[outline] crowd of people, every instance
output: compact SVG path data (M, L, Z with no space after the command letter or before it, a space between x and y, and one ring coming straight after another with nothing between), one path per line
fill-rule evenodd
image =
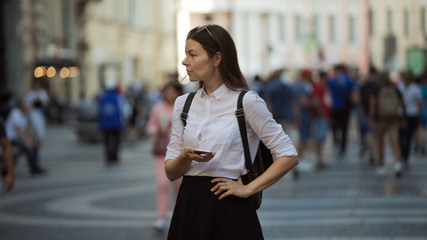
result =
M313 142L316 156L316 168L321 169L326 167L323 157L323 147L330 128L336 155L338 159L344 158L347 152L349 123L352 117L356 120L360 139L360 157L367 155L370 164L377 167L376 173L381 176L386 175L387 170L384 151L385 147L385 137L387 137L394 157L394 170L396 177L401 177L403 170L409 168L411 151L416 153L425 155L426 149L427 83L427 75L415 76L412 72L408 71L397 74L391 74L377 71L376 67L370 67L368 75L361 77L353 73L343 64L337 64L332 71L301 69L292 80L283 68L276 71L263 82L258 75L252 83L252 87L266 102L274 117L292 137L293 141L297 143L297 148L300 159L305 157L308 142ZM294 176L298 176L298 168L294 168Z

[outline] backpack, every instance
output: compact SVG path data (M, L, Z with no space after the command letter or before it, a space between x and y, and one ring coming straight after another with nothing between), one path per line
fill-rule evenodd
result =
M119 95L112 93L106 93L101 95L99 99L98 117L100 129L104 131L113 130L117 130L121 129L124 123L123 122L121 111L119 104Z
M247 92L247 90L243 90L239 95L237 104L237 108L235 112L238 122L244 150L245 160L245 166L249 173L241 176L242 181L245 185L252 181L264 172L273 162L273 158L271 153L269 149L260 141L260 143L253 164L252 164L247 135L244 113L243 105L242 101L244 96ZM181 119L185 127L186 125L186 121L188 118L188 112L192 101L194 97L196 92L191 92L187 98L181 115ZM262 200L262 191L249 197L252 205L256 211L260 207Z
M398 93L396 89L393 85L387 85L389 86L384 86L379 89L378 94L377 100L378 102L377 107L378 107L377 111L379 119L388 119L397 117L398 111L400 105L400 101Z

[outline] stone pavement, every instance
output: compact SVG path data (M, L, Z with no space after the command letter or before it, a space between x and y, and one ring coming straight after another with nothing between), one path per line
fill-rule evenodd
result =
M77 143L72 127L49 126L47 138L41 153L42 163L49 171L45 176L32 177L28 174L25 159L21 156L16 167L16 185L14 190L9 194L2 193L0 200L0 240L65 240L72 239L87 240L91 239L116 240L155 240L166 239L165 235L154 231L150 226L156 217L156 191L153 161L150 155L150 142L146 141L135 145L125 144L122 149L122 160L120 165L115 167L106 167L103 162L102 146L98 144ZM327 153L328 168L321 171L302 171L299 180L294 180L291 173L264 192L264 198L262 206L258 212L266 240L292 239L301 240L351 239L372 240L394 239L409 240L427 239L427 157L413 156L410 170L406 171L401 179L395 179L392 172L390 151L387 152L387 163L390 167L388 175L383 177L376 176L374 170L367 161L358 157L358 149L353 140L346 158L339 160L335 158L329 145ZM314 156L307 154L301 166L308 166Z

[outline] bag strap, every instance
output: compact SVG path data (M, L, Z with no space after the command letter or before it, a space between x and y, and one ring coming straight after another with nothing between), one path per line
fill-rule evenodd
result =
M185 121L188 119L188 115L189 109L191 105L193 99L196 93L197 92L191 92L187 97L185 104L183 108L183 110L181 114L181 119L183 123L184 127L185 127L187 122Z
M240 133L243 145L245 158L245 164L246 168L249 172L253 170L253 166L252 164L249 146L248 142L247 131L245 121L245 113L243 107L243 99L244 95L248 92L247 90L243 90L239 95L237 105L237 109L235 112L235 114L237 118L239 126Z

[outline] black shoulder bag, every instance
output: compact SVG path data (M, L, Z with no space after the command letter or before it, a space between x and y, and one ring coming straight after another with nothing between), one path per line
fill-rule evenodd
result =
M245 90L240 93L238 100L237 106L236 115L238 122L245 155L245 165L248 172L247 174L241 176L242 181L245 185L251 182L265 171L273 162L273 158L269 149L260 141L256 156L255 155L254 163L252 164L249 146L248 144L247 131L245 121L245 114L242 101L244 96L248 91ZM250 199L254 208L257 209L260 207L262 200L262 191L250 196Z

